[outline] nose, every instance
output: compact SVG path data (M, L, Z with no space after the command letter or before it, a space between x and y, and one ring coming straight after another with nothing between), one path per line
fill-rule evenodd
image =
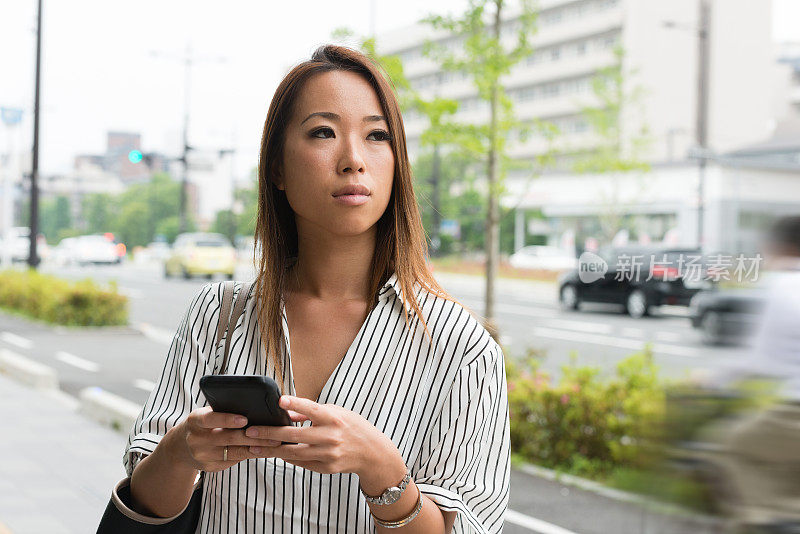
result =
M365 171L365 164L361 152L361 148L360 140L354 138L351 136L344 141L339 163L339 172L345 174L349 172L364 173Z

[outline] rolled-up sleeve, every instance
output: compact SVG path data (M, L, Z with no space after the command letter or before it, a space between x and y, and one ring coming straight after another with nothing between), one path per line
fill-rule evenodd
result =
M221 301L221 283L210 283L203 286L191 301L181 321L169 348L163 368L156 384L131 429L123 457L123 463L127 476L131 475L137 463L147 455L153 452L163 436L172 428L198 407L198 399L200 394L199 381L202 376L212 373L214 346Z
M488 340L481 352L459 368L440 412L428 429L424 439L419 464L415 466L414 479L421 492L430 498L443 510L458 512L453 529L454 534L478 533L483 534L501 533L509 497L510 465L510 436L508 404L504 356L499 345L486 334Z

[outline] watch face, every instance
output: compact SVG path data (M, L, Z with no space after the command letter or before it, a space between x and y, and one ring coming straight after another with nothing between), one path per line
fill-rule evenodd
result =
M386 502L389 504L396 502L400 498L402 491L397 487L392 487L387 490L385 498Z

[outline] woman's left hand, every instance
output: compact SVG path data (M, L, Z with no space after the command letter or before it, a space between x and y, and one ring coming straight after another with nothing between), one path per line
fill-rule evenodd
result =
M246 436L267 440L273 440L278 444L274 446L250 447L250 451L254 458L276 457L303 468L324 474L373 472L378 464L400 454L392 441L361 415L333 404L322 404L300 397L284 395L280 399L280 406L287 410L293 422L311 420L312 425L307 427L285 426L253 426L246 430ZM280 444L281 441L292 442L297 444Z

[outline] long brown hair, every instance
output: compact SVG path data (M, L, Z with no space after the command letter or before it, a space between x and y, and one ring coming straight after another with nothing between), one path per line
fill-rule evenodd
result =
M258 168L259 195L255 237L255 259L258 274L255 283L255 294L258 300L258 320L262 342L266 348L268 360L272 360L278 379L282 381L280 351L283 335L280 300L285 287L286 271L298 254L297 230L293 213L284 191L278 189L273 180L282 164L286 127L291 118L295 102L304 84L314 75L336 70L356 72L370 83L377 95L388 124L395 164L392 191L387 209L377 223L376 245L370 272L370 287L375 307L379 292L394 270L397 276L403 297L423 323L426 335L431 339L416 298L408 297L415 294L414 284L418 283L437 296L455 301L435 280L426 266L427 246L424 230L413 190L411 169L407 153L405 134L399 106L393 88L381 72L380 67L365 55L354 49L332 45L322 45L314 52L311 59L293 67L277 87L269 108L263 131ZM410 319L404 302L403 313L407 327Z

